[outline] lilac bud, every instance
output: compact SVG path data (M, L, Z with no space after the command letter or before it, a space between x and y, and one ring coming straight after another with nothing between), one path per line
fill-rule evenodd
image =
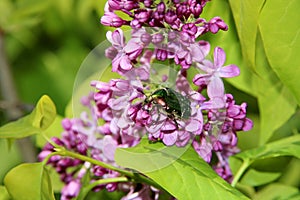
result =
M175 12L175 11L170 9L166 12L165 17L165 19L166 23L171 24L173 24L178 17Z
M110 82L110 86L112 91L120 93L121 91L124 95L124 92L127 92L129 89L129 84L130 84L127 80L117 79L112 79Z
M134 29L136 29L141 28L141 24L137 19L133 19L130 23L130 26Z
M105 56L110 59L113 60L116 56L118 54L118 50L112 46L108 48L105 50Z
M162 61L166 60L168 56L168 52L166 50L162 49L156 49L156 53L155 56L156 54L156 59Z
M47 150L43 150L43 151L39 153L38 158L39 161L43 161L48 155L52 153L52 151Z
M137 19L140 23L144 23L148 21L150 16L151 16L151 12L144 9L141 9L137 11L137 13L136 11L134 15L135 19Z
M190 9L195 18L198 18L202 12L203 9L201 5L200 4L196 4L196 5L190 7Z
M154 13L153 11L153 18L157 20L162 20L164 18L164 14L158 13L160 12L155 11Z
M145 7L151 7L153 4L153 0L144 0L144 3Z
M81 186L81 184L79 180L76 180L69 182L67 185L66 184L62 190L62 195L61 199L70 199L78 196Z
M177 39L178 37L178 33L173 31L172 32L168 32L168 40L171 42Z
M177 5L176 11L178 18L182 18L183 16L187 18L189 17L190 13L189 7L187 5L181 4L178 6Z
M212 18L209 22L208 27L209 25L209 30L213 33L217 33L219 29L224 30L224 31L228 30L228 26L225 23L220 17L216 17Z
M93 165L92 172L95 176L99 176L100 177L107 173L107 169L100 166L96 166L98 165L94 166Z
M165 10L166 7L164 2L160 2L157 6L157 12L161 14L162 14L166 11Z
M120 10L124 9L128 11L133 10L131 9L137 8L139 7L137 2L130 0L108 0L108 4L111 9L114 10Z
M116 13L110 12L106 12L102 18L101 19L101 23L106 26L116 27L116 28L120 27L126 23L126 21L125 21L115 14Z
M108 0L108 4L111 9L114 10L120 10L121 8L120 0Z
M139 8L138 2L134 0L125 0L125 2L123 2L123 8L128 11L131 11L132 9Z
M251 120L248 118L246 118L244 122L244 125L242 130L244 131L248 131L252 129L253 128L253 124L252 120Z
M195 37L196 34L198 30L195 24L193 23L189 23L185 24L182 28L182 32L183 31L189 34L189 36Z
M116 190L118 185L117 183L110 183L106 185L106 187L107 191L112 192Z
M145 33L141 35L141 41L146 45L147 45L152 41L152 37L149 33Z
M156 35L155 33L152 37L152 43L157 44L161 43L164 39L164 36L162 34L158 33Z

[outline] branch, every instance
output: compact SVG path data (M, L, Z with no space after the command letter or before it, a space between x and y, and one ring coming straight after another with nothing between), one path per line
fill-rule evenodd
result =
M4 37L4 33L0 28L0 88L1 94L3 101L8 102L12 105L19 105L19 99L16 90L9 64L8 63L7 56L5 50ZM25 162L32 162L36 161L36 153L35 149L32 144L30 138L25 138L17 141L19 149ZM19 118L24 114L21 109L17 106L9 106L4 110L4 114L5 114L8 120L15 120Z

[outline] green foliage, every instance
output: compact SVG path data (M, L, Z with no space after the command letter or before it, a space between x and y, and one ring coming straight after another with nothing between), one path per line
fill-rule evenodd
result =
M36 135L36 146L40 148L43 148L47 141L46 140L43 136L44 135L48 138L56 137L60 137L63 130L62 125L61 123L63 118L61 116L57 115L54 120L52 124L45 130L43 131L43 135L39 135L41 134Z
M144 174L153 180L175 197L179 199L195 199L195 197L202 199L248 199L233 188L225 181L217 175L207 163L202 159L199 156L191 147L189 148L166 147L161 143L151 144L145 139L137 146L132 148L118 148L116 152L115 158L118 165L135 170Z
M275 183L276 184L271 184L266 187L262 190L256 195L255 194L254 200L263 200L280 199L285 199L294 200L299 199L300 195L300 194L297 188Z
M11 200L11 198L6 189L4 186L0 186L0 200Z
M208 3L203 16L209 18L217 15L222 17L229 26L229 31L209 36L208 39L213 46L220 46L225 49L227 56L227 63L237 64L241 70L240 76L227 81L237 88L242 90L253 96L257 97L260 114L260 135L259 144L263 145L270 139L276 130L286 123L289 119L296 111L297 103L299 106L299 84L297 78L299 74L298 66L300 65L300 61L297 52L299 52L300 42L298 35L298 27L294 25L300 18L296 9L300 6L299 1L294 0L290 2L261 0L254 2L250 0L230 0L226 1L220 0L215 0Z
M237 154L234 156L243 160L249 160L254 161L259 159L263 159L282 156L294 156L300 159L300 134L297 134L297 135L285 138L265 145L260 147L241 152L241 153Z
M0 128L0 138L13 139L23 138L34 134L40 133L41 131L45 130L51 125L54 120L56 115L56 111L55 106L51 99L48 96L44 95L39 101L37 104L36 108L33 110L31 114L19 119L19 120L9 123L5 125Z
M282 170L282 173L278 172L268 172L266 171L262 172L252 169L246 170L251 164L276 157L291 156L295 156L298 160L300 157L300 135L298 134L293 136L281 139L259 147L244 151L238 154L237 154L230 158L230 165L235 175L235 179L233 181L234 186L237 180L242 176L241 183L248 186L254 187L264 185L268 183L275 182L279 177L283 175L284 170ZM269 199L268 194L263 192L260 194L258 193L261 199ZM299 173L294 172L293 175L299 176ZM283 197L288 198L288 194ZM263 195L267 195L264 198ZM243 174L246 171L244 175Z
M0 3L0 14L1 12L0 26L3 32L10 33L20 31L26 28L29 28L38 24L41 20L39 16L48 6L50 2L51 1L47 1L25 0L19 0L15 1L7 0L2 0Z
M300 58L298 54L300 50L300 44L299 27L293 23L300 21L300 16L298 12L298 9L300 5L300 2L296 0L292 0L285 2L278 0L272 1L266 1L263 10L261 11L259 23L259 29L261 33L266 54L271 67L280 79L281 83L289 89L292 93L295 99L297 99L298 105L300 105L300 100L299 81L297 77L300 77L300 72L299 68Z
M6 187L8 192L13 199L24 200L32 199L49 200L53 200L55 199L53 194L51 182L50 177L47 170L42 163L25 163L27 164L22 164L12 169L6 176L4 180L4 183Z
M241 183L246 185L253 186L258 186L266 184L274 181L280 177L281 175L281 173L263 172L252 169L251 169L247 171L241 180Z

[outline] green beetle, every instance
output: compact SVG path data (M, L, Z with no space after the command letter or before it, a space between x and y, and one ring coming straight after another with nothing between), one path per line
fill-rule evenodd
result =
M152 103L161 106L164 110L168 116L169 118L173 119L177 126L176 118L177 119L188 119L191 115L191 103L189 99L185 96L182 95L178 92L173 89L166 87L167 88L162 88L155 91L149 96L145 99L144 104L147 104Z

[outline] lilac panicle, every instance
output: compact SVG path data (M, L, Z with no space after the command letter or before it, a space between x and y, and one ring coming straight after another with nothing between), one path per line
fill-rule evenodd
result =
M208 0L170 0L167 5L164 1L144 0L140 1L132 0L108 0L105 6L105 12L101 20L102 25L118 28L114 31L108 31L106 36L111 45L105 52L106 57L112 60L112 71L119 74L123 77L105 82L92 80L91 85L95 91L82 99L82 103L90 111L81 113L80 117L71 119L63 119L62 124L64 130L61 138L52 138L53 142L75 152L117 167L114 157L115 152L118 147L128 148L137 145L142 137L146 135L152 141L161 142L167 146L175 145L179 147L191 145L201 158L210 163L213 168L221 177L229 182L232 180L232 173L229 167L228 158L238 152L237 143L237 131L249 131L253 125L252 121L246 117L246 103L236 104L231 94L226 94L222 78L230 78L240 75L239 68L233 64L224 66L226 58L224 50L219 47L214 48L213 62L207 59L210 49L210 44L206 41L200 40L201 36L209 32L216 34L220 29L225 31L229 28L222 19L217 16L208 21L200 17ZM78 196L83 183L83 178L88 176L91 183L100 179L112 178L122 176L117 172L76 159L55 155L48 159L48 164L53 166L65 184L62 190L62 199L71 199ZM175 110L171 110L166 96L153 97L154 92L160 89L166 89L170 80L166 74L162 75L161 83L151 83L151 76L156 73L151 64L155 61L168 61L172 65L180 66L173 89L179 97L176 102L182 99L189 103L183 106L179 103L182 113L186 108L191 112L187 119ZM114 183L95 186L93 192L105 189L109 191L121 190L127 193L122 199L158 199L161 191L148 185L130 182L126 183ZM186 78L191 67L195 67L200 73L195 75L192 82L199 87L197 91L193 90ZM45 159L50 153L54 152L54 147L48 142L39 155L39 160ZM126 42L123 31L119 28L125 25L132 27L131 38ZM115 14L121 12L127 16L126 20ZM212 163L212 156L216 156L216 162ZM207 95L201 94L206 90Z

